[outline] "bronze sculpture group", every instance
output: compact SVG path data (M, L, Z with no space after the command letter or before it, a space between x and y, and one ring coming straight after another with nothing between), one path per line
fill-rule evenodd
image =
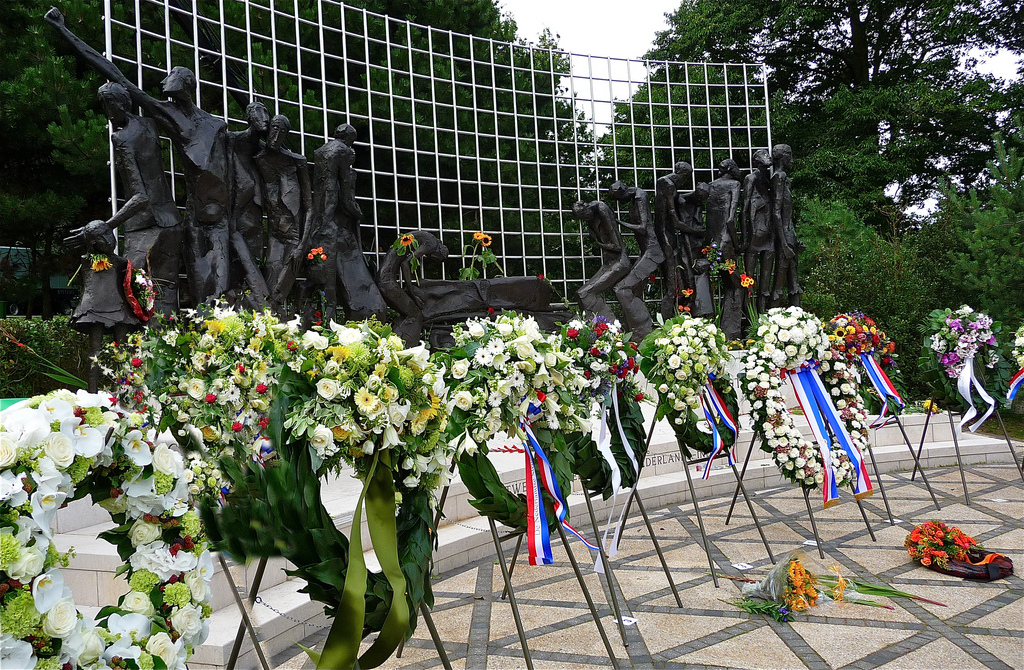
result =
M799 307L802 290L797 279L797 255L804 247L796 238L792 215L792 195L788 173L792 168L792 151L788 145L778 144L770 154L763 149L754 153L752 172L741 180L740 166L730 158L718 164L718 177L709 184L701 183L687 193L679 188L692 179L693 169L687 162L676 162L672 173L656 180L653 216L644 190L615 181L608 190L609 197L627 207L629 221L618 220L611 208L601 200L574 205L574 214L588 226L589 234L601 251L602 267L577 292L580 306L587 312L610 318L611 312L601 293L613 287L628 328L635 339L642 339L653 329L652 317L640 297L647 281L659 267L662 286L661 316L668 319L683 310L702 317L716 314L713 286L719 287L720 325L727 338L734 340L741 338L747 300L753 300L756 312L786 304ZM633 232L640 251L639 259L631 263L618 226Z
M113 143L118 174L127 202L104 224L108 230L121 229L126 257L138 268L147 268L158 288L157 313L169 314L178 310L178 275L183 253L189 294L194 305L224 299L252 309L267 306L283 312L290 303L307 314L315 308L332 316L339 300L349 318L385 317L385 302L364 260L357 227L361 216L354 194L354 129L346 123L335 129L335 136L314 153L315 198L306 158L288 150L285 143L292 126L285 115L270 116L264 104L255 101L246 108L247 129L230 133L225 121L197 107L191 96L197 85L194 73L185 67L173 67L160 85L167 100L158 100L137 87L108 60L68 30L59 11L52 9L45 16L83 61L110 80L98 90L101 103L114 128ZM170 138L183 167L186 202L183 217L179 215L164 169L158 132ZM296 275L311 275L296 288ZM322 251L313 259L308 251L315 246ZM147 117L136 115L135 106L141 107Z
M97 93L110 125L117 172L126 201L107 221L95 221L74 232L67 242L86 251L89 259L105 256L108 270L91 270L72 324L89 334L97 351L104 332L120 333L143 322L122 306L132 299L124 267L145 268L157 289L153 312L169 316L187 300L179 297L179 271L184 264L188 299L195 306L221 300L246 308L269 308L282 315L298 312L306 323L385 316L388 306L399 313L396 329L409 342L417 341L424 330L504 307L530 313L553 326L557 314L547 282L530 276L469 281L413 281L409 263L423 259L444 260L448 249L434 236L418 230L419 252L405 256L389 253L376 280L365 262L359 227L363 215L355 196L355 127L341 123L328 141L314 152L312 179L307 158L286 148L292 124L285 115L271 115L262 102L252 101L245 110L247 128L230 132L226 122L195 105L196 75L186 67L173 67L161 83L164 100L153 98L122 74L112 63L66 28L61 12L51 9L46 16L80 59L109 80ZM645 190L616 181L607 194L628 211L628 221L620 221L611 207L600 200L575 205L572 212L586 224L603 260L600 269L576 293L582 310L609 318L615 317L603 293L613 290L628 329L638 341L653 329L643 292L650 278L660 273L662 286L661 315L668 318L685 309L697 316L714 316L718 299L721 326L729 339L740 338L750 279L740 277L738 259L756 286L750 298L758 310L780 305L788 289L788 304L799 304L801 290L797 280L797 254L801 247L794 234L789 176L793 159L788 145L754 153L752 172L744 178L734 160L721 161L716 180L683 190L692 181L693 167L682 161L656 182L653 207ZM160 135L169 137L184 173L185 208L180 214L163 165ZM635 261L630 258L619 226L632 233L641 253ZM122 257L113 255L113 230L121 229Z

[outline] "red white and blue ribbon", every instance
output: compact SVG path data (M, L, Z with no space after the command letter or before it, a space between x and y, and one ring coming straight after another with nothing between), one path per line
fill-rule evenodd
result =
M553 469L533 431L528 418L540 413L540 409L531 404L528 414L520 420L520 428L525 436L527 492L528 550L530 565L543 565L553 563L548 527L540 488L541 484L552 499L556 519L565 530L581 540L589 550L598 551L600 547L591 543L567 522L568 508L554 474Z
M972 389L987 403L988 409L981 418L968 427L971 432L975 432L989 418L996 408L996 401L990 396L974 373L974 356L966 359L965 364L957 380L957 389L968 405L968 410L963 414L957 429L957 434L978 415L978 411L973 404Z
M854 488L855 497L860 498L872 495L872 486L863 457L852 441L840 416L816 370L817 364L813 363L789 375L796 395L819 448L823 465L823 503L826 508L838 503L838 488L831 459L831 440L829 436L829 429L852 462L856 473Z
M861 353L860 358L863 366L875 390L882 402L880 414L870 425L871 429L883 427L890 422L891 418L886 418L888 411L888 405L890 398L901 409L907 406L898 391L876 360L870 353Z
M1007 397L1008 402L1012 402L1020 389L1024 384L1024 368L1021 368L1010 381Z
M717 426L717 420L721 420L722 424L733 433L734 444L738 434L738 427L727 407L724 400L709 379L709 381L700 392L699 397L701 407L712 431L713 448L706 463L702 476L705 480L709 478L713 460L725 449L729 466L735 465L732 449L726 450L726 446Z

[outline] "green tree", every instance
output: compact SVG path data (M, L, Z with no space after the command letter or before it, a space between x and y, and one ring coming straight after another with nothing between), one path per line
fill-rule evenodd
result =
M995 158L988 163L987 173L991 180L983 191L972 189L966 196L946 187L937 216L938 220L957 225L965 231L966 250L957 254L954 273L961 278L966 289L977 298L973 306L1002 321L1008 330L1015 331L1024 316L1024 250L1021 243L1024 238L1024 157L1017 151L1024 136L1024 124L1018 119L1015 131L1005 139L1000 133L995 136Z
M890 214L921 203L936 193L943 177L959 188L978 184L991 148L990 136L998 129L999 112L1020 102L1008 98L1005 85L976 70L977 54L1002 48L1022 54L1020 0L970 0L955 3L942 0L761 1L745 0L685 0L669 17L670 29L659 33L650 59L727 62L765 62L768 66L774 140L792 145L795 159L794 191L829 199L839 197L871 223L883 228Z

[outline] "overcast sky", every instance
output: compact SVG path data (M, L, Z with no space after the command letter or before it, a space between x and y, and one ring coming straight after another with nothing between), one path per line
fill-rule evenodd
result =
M674 11L680 4L680 0L499 0L503 10L511 14L517 22L520 36L533 42L545 27L560 36L559 43L564 50L576 53L623 58L640 58L651 46L657 32L668 28L664 13ZM980 69L1005 78L1013 78L1016 74L1016 59L1005 53L985 62Z

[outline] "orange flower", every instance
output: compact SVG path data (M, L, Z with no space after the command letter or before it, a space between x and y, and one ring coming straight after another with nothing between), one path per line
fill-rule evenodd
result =
M321 254L320 256L320 260L322 261L326 260L327 257L326 254Z
M312 260L314 257L312 253L307 254L307 260Z
M745 273L741 275L741 285L745 288L749 288L753 286L755 282L753 278Z
M99 258L94 259L91 265L92 270L99 272L104 271L111 268L112 264L109 259L104 256Z
M684 297L689 298L694 292L694 290L692 289L687 288L682 290L682 293Z
M480 240L482 247L489 247L492 243L492 239L490 235L485 234L481 234Z
M415 239L412 234L403 234L400 239L400 244L404 247L408 247L412 245Z

